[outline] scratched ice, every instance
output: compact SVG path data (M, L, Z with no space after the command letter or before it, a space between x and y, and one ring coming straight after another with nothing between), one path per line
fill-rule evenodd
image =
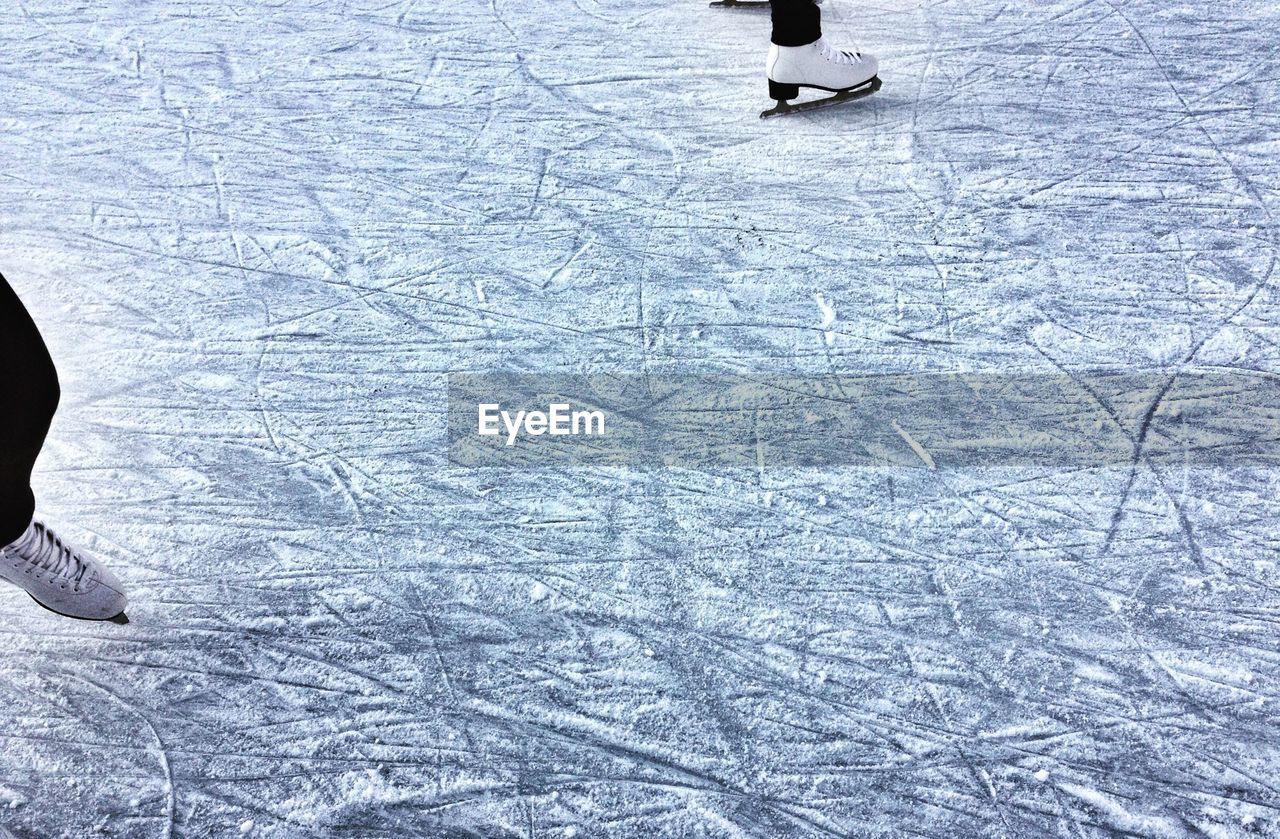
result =
M25 0L0 10L0 265L47 331L66 395L36 479L46 517L110 559L132 590L130 627L87 625L50 617L14 589L0 590L0 836L890 836L1243 836L1280 831L1280 527L1277 474L1259 468L1183 469L1146 462L1001 474L940 468L762 468L747 476L584 467L554 475L444 469L445 375L456 370L859 372L1234 368L1280 372L1276 273L1280 176L1280 8L1274 2L1200 3L1112 0L826 3L831 40L880 54L885 88L863 103L762 123L767 14L680 2L166 2Z

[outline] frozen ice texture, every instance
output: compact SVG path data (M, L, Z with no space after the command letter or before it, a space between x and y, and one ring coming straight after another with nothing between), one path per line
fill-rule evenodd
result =
M26 0L0 9L0 266L43 326L62 375L64 400L35 481L48 520L112 561L131 593L130 626L81 625L42 613L15 590L0 590L0 836L259 836L1237 836L1273 833L1280 823L1278 482L1269 469L1198 470L1143 461L1091 470L763 469L742 477L584 468L555 475L445 469L445 375L464 370L799 373L1216 368L1278 372L1276 191L1280 186L1280 7L1271 2L826 3L828 37L882 58L884 90L853 105L762 123L767 14L680 2L165 2Z

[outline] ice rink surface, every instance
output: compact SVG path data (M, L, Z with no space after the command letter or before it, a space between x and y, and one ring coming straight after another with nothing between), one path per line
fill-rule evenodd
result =
M684 2L155 2L19 0L0 11L0 267L46 330L65 396L35 480L45 518L108 559L132 593L129 627L74 623L40 611L17 589L0 590L0 836L630 836L1238 837L1280 832L1280 503L1273 469L1172 469L1143 461L1087 469L763 468L749 475L591 468L555 474L445 468L445 375L464 370L795 373L1242 369L1280 372L1276 297L1280 171L1280 7L1271 2L888 2L823 6L830 39L880 55L884 90L862 103L764 123L767 13Z

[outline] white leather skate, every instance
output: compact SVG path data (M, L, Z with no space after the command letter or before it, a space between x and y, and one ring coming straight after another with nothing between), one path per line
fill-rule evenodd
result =
M855 93L870 93L879 88L878 63L874 56L835 49L823 37L810 44L798 47L786 47L770 44L766 69L770 96L779 103L778 107L762 116L800 109L795 106L786 106L785 102L798 96L800 87L814 88L831 92L838 95L821 103L852 98Z
M112 620L125 623L124 612L127 602L120 581L94 557L71 547L41 522L32 521L24 533L12 543L0 549L0 577L21 587L40 605L63 616L89 620Z

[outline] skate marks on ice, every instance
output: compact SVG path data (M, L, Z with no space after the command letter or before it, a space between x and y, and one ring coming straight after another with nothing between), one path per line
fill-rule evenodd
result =
M0 829L18 836L595 835L1263 836L1277 824L1275 478L1264 469L1190 469L1147 454L1160 396L1125 429L1134 456L1098 469L762 469L740 476L585 468L559 475L445 469L445 376L462 370L600 370L656 377L687 368L756 375L1021 369L1068 377L1083 368L1275 370L1275 300L1276 12L1262 3L1209 11L1153 2L824 6L830 37L882 55L887 90L857 107L765 126L757 120L767 19L660 3L494 3L463 12L416 3L253 7L25 3L0 15L13 58L0 85L4 270L43 325L62 372L64 404L36 479L50 520L116 566L131 589L130 626L85 627L46 616L18 592L0 591Z

